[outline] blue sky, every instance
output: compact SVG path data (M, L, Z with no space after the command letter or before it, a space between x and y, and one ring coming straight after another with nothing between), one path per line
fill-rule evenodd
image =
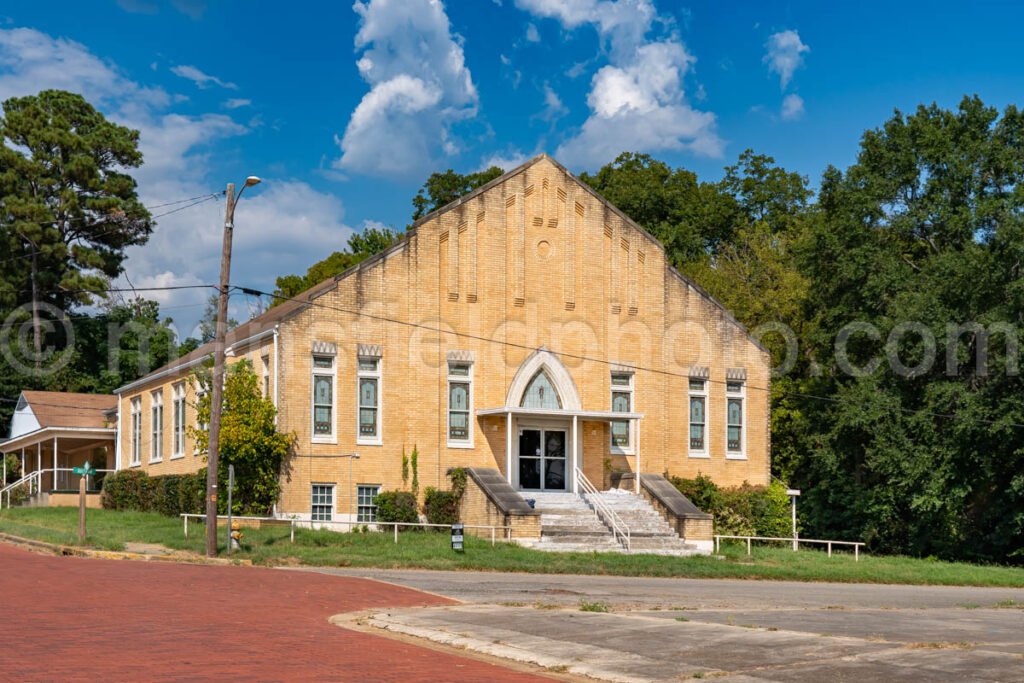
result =
M276 276L299 271L344 245L350 232L375 224L405 227L411 210L410 199L431 170L473 171L495 162L507 167L544 150L576 170L594 170L623 150L645 151L713 180L746 148L773 155L781 165L817 180L828 163L843 167L854 161L861 132L881 124L895 108L908 110L923 102L953 106L967 92L1001 108L1013 101L1024 85L1024 43L1017 36L1024 9L1015 3L956 3L686 2L655 0L372 0L354 3L295 3L291 12L280 3L129 0L84 3L51 1L0 8L0 99L54 86L82 92L111 118L140 129L147 165L136 174L144 201L153 205L212 192L254 173L267 179L238 208L234 282L269 290ZM136 287L216 281L222 206L212 201L161 218L150 245L131 250L126 273ZM186 335L202 309L199 292L155 294ZM236 315L245 316L249 301L234 301Z

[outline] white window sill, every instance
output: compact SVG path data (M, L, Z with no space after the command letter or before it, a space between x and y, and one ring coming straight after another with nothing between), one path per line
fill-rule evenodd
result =
M450 448L465 449L472 449L474 446L472 441L448 441L446 445Z
M158 464L162 462L163 460L162 458L159 458L155 459L150 459L147 464Z
M357 445L374 446L382 446L383 444L382 439L369 440L357 439L356 443Z
M180 454L175 454L170 456L170 460L176 460L185 458L184 453L178 453Z
M747 460L747 456L743 453L726 453L726 460Z
M315 436L311 438L311 443L318 444L322 444L337 445L337 439L333 437Z
M691 452L687 455L691 458L710 459L710 454L706 452Z
M142 462L137 462L133 463L130 463L129 466L130 468L141 467Z
M633 448L627 448L625 449L612 446L609 451L611 455L622 455L631 456L636 454Z

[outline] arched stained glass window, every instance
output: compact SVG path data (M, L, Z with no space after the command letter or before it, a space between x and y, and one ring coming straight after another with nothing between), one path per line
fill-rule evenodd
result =
M551 382L546 372L542 369L537 372L531 380L523 394L520 407L540 409L562 409L561 398Z

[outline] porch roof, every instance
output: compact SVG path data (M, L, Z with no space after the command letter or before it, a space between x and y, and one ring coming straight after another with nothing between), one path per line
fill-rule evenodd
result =
M54 438L65 439L71 439L116 440L116 428L75 427L44 427L4 441L0 441L0 452L12 453L23 448L27 448Z
M607 422L627 420L638 420L644 417L644 413L626 412L598 411L579 410L530 408L515 406L504 406L492 408L482 409L476 411L477 416L499 416L511 414L517 416L557 418L568 418L577 417L585 420Z

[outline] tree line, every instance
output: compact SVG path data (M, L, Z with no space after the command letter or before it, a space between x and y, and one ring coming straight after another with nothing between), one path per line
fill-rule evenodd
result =
M645 154L627 153L581 179L661 241L673 265L716 297L767 345L780 372L772 380L772 473L803 492L799 507L806 535L867 541L875 551L999 562L1024 562L1024 392L1018 368L1018 342L1024 310L1024 117L1014 105L1000 111L968 96L954 109L925 104L910 113L899 112L862 135L856 161L845 170L829 166L815 183L748 149L714 182ZM145 243L156 222L138 199L130 170L142 164L137 132L111 123L77 94L47 90L35 96L6 100L0 126L0 317L17 323L1 342L16 351L0 354L0 420L4 425L22 388L107 392L174 357L182 348L155 302L108 293L110 281L122 272L126 247ZM273 306L387 248L403 234L394 228L373 228L351 237L346 246L300 274L279 276ZM501 168L474 173L434 172L411 202L413 222L502 174ZM32 372L57 360L33 356L36 345L61 350L69 328L77 342L54 373ZM33 321L33 304L47 307L63 325ZM111 321L126 330L116 341L106 331Z

